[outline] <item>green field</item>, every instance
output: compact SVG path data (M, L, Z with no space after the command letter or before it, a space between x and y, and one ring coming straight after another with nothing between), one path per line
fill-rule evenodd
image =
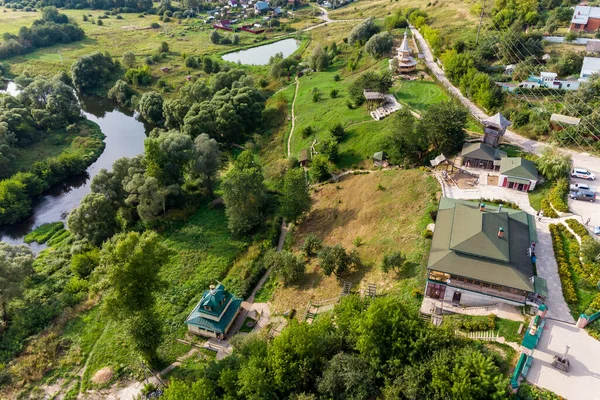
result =
M103 20L103 25L92 24L91 20L105 14L103 10L59 10L76 22L85 32L86 38L79 42L42 48L24 56L14 57L4 61L10 65L12 75L17 75L27 72L33 75L50 75L63 70L68 71L73 63L82 56L98 51L109 51L112 56L118 59L126 52L131 51L137 55L137 66L144 65L144 57L156 54L161 42L169 43L169 57L151 66L152 75L157 79L163 79L175 88L182 86L186 81L187 75L202 75L201 71L185 68L183 56L217 55L253 45L282 36L282 32L274 31L263 36L239 31L240 42L238 46L214 44L209 41L209 34L214 29L200 18L178 20L174 18L168 23L161 22L157 15L144 15L137 13L121 13L122 20L112 16ZM30 26L34 19L40 18L41 12L14 11L0 6L0 26L3 32L17 33L21 26ZM150 29L151 23L160 23L161 29ZM161 72L162 67L168 67L171 71ZM88 22L83 21L84 14L90 17ZM259 71L264 71L263 67L250 67ZM222 36L228 34L221 31ZM254 22L254 18L247 21Z
M420 113L424 112L431 104L439 103L448 99L447 95L442 88L435 83L430 81L401 81L394 89L393 93L400 103L407 105L416 111Z

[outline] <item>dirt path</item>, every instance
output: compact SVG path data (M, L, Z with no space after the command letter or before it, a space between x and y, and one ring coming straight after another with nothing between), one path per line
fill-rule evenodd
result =
M295 105L297 97L299 85L300 83L298 77L295 78L296 87L292 104L292 112L291 110L292 119L291 117L292 124L289 136L288 135L287 150L287 156L290 157L291 153L291 142L295 128Z

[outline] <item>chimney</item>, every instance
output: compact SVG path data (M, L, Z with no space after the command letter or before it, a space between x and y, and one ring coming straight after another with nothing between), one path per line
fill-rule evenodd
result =
M501 203L498 208L498 213L502 212L503 205Z
M503 227L499 227L498 236L498 238L502 239L504 235L504 229Z
M485 211L485 205L484 203L480 203L479 208L480 211Z

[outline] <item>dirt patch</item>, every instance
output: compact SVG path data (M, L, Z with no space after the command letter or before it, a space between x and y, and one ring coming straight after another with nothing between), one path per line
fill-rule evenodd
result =
M453 180L455 181L459 188L464 189L471 189L476 188L478 184L479 176L470 174L463 171L459 171L452 176Z
M92 382L96 384L101 385L108 383L112 378L114 374L113 370L109 367L104 367L96 372L92 378Z
M488 179L487 182L488 186L498 186L498 183L499 177L495 175L488 175Z

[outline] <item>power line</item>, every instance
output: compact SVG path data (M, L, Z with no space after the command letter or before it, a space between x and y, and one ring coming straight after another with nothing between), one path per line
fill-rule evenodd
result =
M517 51L523 59L524 62L526 58L516 45L507 39L507 35L502 36L502 31L489 15L486 13L496 30L501 36L499 39L504 45L505 50L509 53L511 57L514 57L521 62L521 58L517 55ZM545 102L538 98L534 91L532 89L531 95L533 95L539 103L539 107L543 108L549 114L549 110L542 104ZM584 150L578 140L573 137L569 129L565 132L573 141L577 145ZM524 48L529 52L534 59L536 58L523 43L521 40L515 37L514 39ZM587 130L595 139L600 140L589 128L586 124L582 127ZM580 138L587 143L586 144L596 151L586 137L580 134ZM525 63L525 67L530 74L535 75L535 74L528 66L526 62ZM569 109L563 102L557 101L567 112ZM494 47L494 52L499 59L501 58ZM547 88L561 94L557 89L551 88ZM549 126L547 122L544 119L543 121ZM529 101L526 101L530 104L533 104ZM583 102L579 97L578 99Z
M573 142L575 144L583 151L586 152L586 151L581 145L577 139L573 137L569 130L565 130L567 134ZM549 112L543 105L543 101L536 95L533 90L531 93L539 103L539 107L543 108L548 114ZM506 42L508 45L507 49L511 54L511 56L515 56L519 61L520 59L510 48L510 42ZM542 120L547 127L551 131L552 130L549 124L546 120L542 118ZM500 59L500 57L497 50L494 47L494 52L496 56ZM513 96L514 98L519 99L519 98L509 91L509 94ZM564 145L566 144L557 137L555 138ZM526 96L526 102L532 105L534 104L529 101ZM593 146L587 141L587 145L593 149ZM586 137L580 136L585 141L586 141ZM493 24L497 27L495 28L498 29L497 25ZM528 69L528 72L533 72ZM498 30L499 34L502 32ZM594 136L592 132L593 137Z

